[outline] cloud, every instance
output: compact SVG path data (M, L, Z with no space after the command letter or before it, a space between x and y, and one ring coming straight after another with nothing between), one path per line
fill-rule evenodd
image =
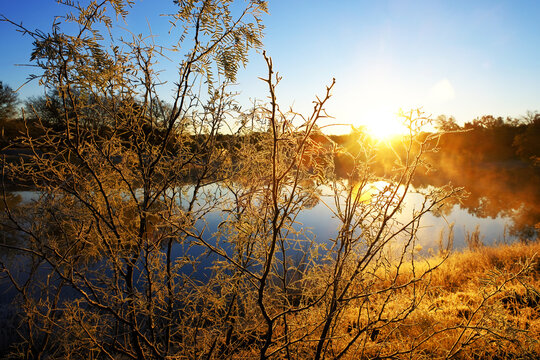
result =
M430 89L429 96L431 102L438 103L444 103L449 101L455 98L455 91L452 85L448 79L444 78L438 82Z

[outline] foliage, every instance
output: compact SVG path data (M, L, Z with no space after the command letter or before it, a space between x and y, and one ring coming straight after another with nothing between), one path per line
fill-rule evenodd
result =
M540 135L537 130L538 126L538 113L528 111L526 115L520 118L504 118L487 115L465 122L463 126L459 126L454 118L441 115L435 119L435 126L440 133L445 133L440 142L441 152L455 156L463 156L478 161L495 161L524 160L534 164L540 153L537 145L540 141Z
M18 162L3 162L4 177L18 183L31 183L37 198L17 207L9 206L5 191L3 228L19 233L19 241L4 241L1 246L20 255L27 271L17 272L7 259L1 268L17 293L19 339L10 356L30 358L261 358L413 357L423 351L421 346L447 330L457 332L446 355L453 358L479 338L475 334L493 324L475 318L505 286L531 267L528 261L516 271L488 283L489 291L467 320L443 328L437 326L402 337L433 289L430 280L445 258L426 264L415 246L421 218L460 192L448 186L424 191L424 202L404 219L400 216L417 169L428 167L424 154L434 150L435 136L421 134L421 126L430 120L417 110L402 115L409 130L384 177L375 174L372 163L378 150L359 133L351 150L340 147L317 130L317 121L326 116L325 108L334 84L329 85L308 115L280 111L276 89L280 80L265 53L269 103L242 112L227 87L246 60L249 50L260 47L265 1L247 1L239 12L236 1L175 1L178 11L170 19L180 41L167 51L152 38L124 33L114 18L125 19L132 2L110 0L86 5L64 1L73 12L55 21L51 34L19 28L34 39L33 61L44 70L41 80L49 95L43 107L34 101L32 120L25 117L26 134L21 143L31 151ZM327 204L340 225L331 239L318 239L298 222L299 213L319 201ZM159 61L182 53L170 107L160 97ZM351 164L345 174L336 174L336 160L339 154ZM48 104L53 104L54 116L46 118ZM489 333L481 332L481 339L492 339Z
M435 125L438 130L444 132L460 130L460 126L457 123L455 118L451 116L447 118L445 115L439 115L435 120Z
M540 136L540 114L536 113L537 114L530 114L528 124L525 131L517 136L514 140L514 145L517 149L517 153L524 159L530 159L534 161L538 166L540 159L540 144L539 140Z
M16 111L16 106L18 99L17 93L12 90L9 86L5 85L0 81L0 121L4 122L6 120L11 119L15 115Z

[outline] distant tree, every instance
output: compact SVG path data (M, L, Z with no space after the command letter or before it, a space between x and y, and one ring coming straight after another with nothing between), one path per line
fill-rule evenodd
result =
M486 115L479 118L474 119L470 122L465 123L464 127L466 128L481 129L490 129L501 126L505 123L502 117L495 117L491 115Z
M16 106L18 102L18 98L17 93L13 91L11 87L4 85L0 80L0 120L4 121L13 117L16 113Z
M57 91L52 91L50 94L37 97L33 97L25 101L25 111L28 119L38 119L49 126L61 123L61 115L62 107L60 98Z
M525 115L521 116L520 121L527 125L530 124L531 124L536 121L536 120L540 115L540 113L537 111L532 111L528 110Z
M510 117L504 118L500 116L496 117L492 115L485 115L479 118L476 118L470 122L465 122L464 128L471 129L494 129L506 127L517 127L520 123L519 119L517 119Z
M505 118L504 125L508 127L512 127L516 128L522 125L523 123L522 119L518 118L514 118L509 116Z
M440 115L434 120L434 124L437 129L441 131L455 131L460 129L460 127L457 123L455 118L452 116L448 117L445 115Z
M526 160L532 160L536 164L540 163L538 161L540 158L540 113L533 113L527 120L527 126L523 132L515 136L513 145L516 149L517 154L521 157Z

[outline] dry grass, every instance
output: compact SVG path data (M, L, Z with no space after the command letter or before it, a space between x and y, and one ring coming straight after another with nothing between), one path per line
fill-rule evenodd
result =
M540 355L540 315L538 305L540 301L540 268L536 260L540 250L540 242L527 244L521 243L454 252L437 269L418 284L416 288L408 286L392 292L379 295L372 293L368 302L354 301L338 318L326 358L334 358L354 338L354 343L341 359L365 359L386 358L409 359L537 359ZM303 339L290 346L290 358L308 359L313 357L322 319L326 316L325 307L321 306L289 316L288 324L296 339ZM244 340L238 349L230 354L230 359L249 359L258 357L260 342ZM414 300L423 295L415 308L399 321L387 322L375 319L396 318ZM416 274L443 260L434 257L415 265ZM412 278L412 266L402 266L402 273L397 279L404 284ZM388 287L389 278L393 278L391 271L387 271L385 276L372 290ZM277 343L269 350L276 351L271 358L287 358ZM284 331L282 324L275 327L275 338L279 340Z
M352 306L342 315L335 326L341 330L335 333L330 346L340 349L355 337L356 341L343 358L349 359L390 357L395 358L430 359L536 359L540 354L540 321L538 304L540 300L540 268L536 258L540 251L540 242L483 247L452 253L439 267L418 284L416 288L409 286L391 293L391 297L372 295L369 302ZM419 300L419 296L424 296L417 306L400 321L394 322L374 321L374 317L395 318L412 300ZM314 311L298 320L302 324L316 324L324 314ZM415 265L416 274L442 260L432 258ZM413 278L410 266L396 279L404 283ZM387 277L380 280L380 289L388 285L388 272ZM333 356L339 352L330 350L327 355ZM373 326L362 330L363 326L371 322ZM304 349L308 358L309 349Z
M393 347L393 351L415 347L412 358L502 359L510 358L529 359L540 357L540 323L538 302L540 302L540 269L538 258L540 251L540 242L534 243L518 243L493 247L481 247L451 254L446 260L429 278L429 289L425 298L406 320L393 327L389 327L385 341L389 343L384 347ZM366 357L380 355L380 348L375 344L369 344L372 349L365 352ZM429 259L428 262L434 263L439 259ZM406 299L409 294L405 292L402 296Z
M434 273L433 284L448 291L453 291L469 286L477 287L485 276L492 270L497 269L512 272L518 271L521 265L527 259L534 259L535 264L532 270L536 275L540 274L540 263L538 262L540 254L540 242L534 242L532 243L518 243L494 246L495 247L481 247L475 250L465 250L461 252L455 252L444 262L439 271Z

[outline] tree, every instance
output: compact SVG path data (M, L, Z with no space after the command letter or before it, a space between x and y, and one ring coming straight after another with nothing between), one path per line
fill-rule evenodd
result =
M179 10L169 18L179 32L179 42L169 49L157 46L155 38L126 34L113 18L126 18L131 2L107 0L86 5L64 1L73 12L56 20L51 33L33 32L16 25L34 40L33 61L44 70L41 80L49 94L58 94L54 125L34 111L36 132L27 132L23 143L33 152L16 163L3 163L4 177L21 182L30 180L38 199L16 208L6 207L2 225L20 234L20 241L0 244L23 255L28 272L18 273L7 263L2 268L18 293L20 341L13 356L32 358L249 358L319 358L357 356L368 350L367 340L390 339L428 293L430 275L439 263L419 269L416 233L421 217L458 191L448 187L427 192L423 204L405 222L398 218L417 168L424 165L423 155L434 141L419 136L421 124L428 120L420 111L403 114L409 133L384 183L372 170L375 148L360 141L348 155L353 164L344 178L335 174L336 153L345 152L317 130L317 121L326 116L325 103L331 98L332 82L307 115L281 111L277 99L278 78L266 53L268 103L243 112L227 88L252 48L261 48L261 15L267 10L265 1L246 1L241 11L233 1L176 1ZM318 201L327 202L340 224L334 238L317 240L297 221L301 211ZM374 345L369 354L392 357L412 354L422 343L440 334L436 328L409 339L398 337L397 342ZM159 59L174 57L182 52L170 107L160 95ZM470 338L461 334L447 355L451 357ZM322 183L334 193L329 198L320 192ZM463 332L475 327L470 320ZM220 219L215 227L210 221L212 217Z
M19 29L35 40L32 61L43 70L41 80L54 102L54 116L47 120L40 109L33 110L35 132L24 140L34 153L17 164L4 164L5 176L14 180L26 178L40 196L29 209L10 209L7 214L12 226L23 235L24 245L14 247L28 255L27 261L40 274L48 272L51 283L46 286L40 283L41 277L33 273L22 284L16 276L12 279L27 312L23 323L24 353L33 358L51 357L93 356L141 358L150 357L162 358L183 351L189 358L208 350L197 341L201 324L211 321L206 314L195 311L204 305L203 291L187 275L189 266L198 260L188 249L198 247L195 224L220 200L208 192L205 204L201 204L206 185L228 176L219 164L225 163L226 152L217 141L218 132L227 118L237 110L224 86L234 78L239 67L246 62L248 50L259 47L262 34L261 16L267 9L264 1L249 1L241 11L233 13L231 1L178 1L178 11L170 16L170 21L181 29L178 42L166 50L155 45L152 38L139 37L126 31L118 37L103 37L102 31L114 33L122 28L113 18L125 19L131 2L114 0L86 5L62 1L72 12L55 22L51 33L29 31L18 24ZM168 108L160 98L157 60L180 51L185 55L178 65L178 79L173 88L172 107ZM33 289L43 287L44 307L33 302ZM197 92L198 81L206 82L208 96ZM66 287L77 295L67 301L61 300ZM174 247L185 247L186 251L179 256L173 253ZM189 178L191 194L182 186ZM223 308L215 309L214 320ZM203 287L213 292L212 283Z
M530 160L537 165L540 158L540 146L539 142L540 134L540 114L536 113L529 113L527 123L523 132L515 136L513 143L513 145L516 149L516 153L525 160Z
M464 128L469 128L477 129L475 128L484 129L493 129L502 128L505 126L516 126L516 121L511 118L504 119L501 117L495 117L491 115L485 115L481 117L473 119L473 121L465 123Z
M4 147L10 140L16 137L20 134L22 128L22 124L14 119L16 113L16 107L18 103L18 97L16 92L12 90L10 86L4 85L0 80L0 118L1 136L0 141Z
M438 130L445 132L451 131L455 131L460 129L460 127L457 123L454 117L451 116L447 118L445 115L439 115L435 120L436 126Z
M10 119L15 115L16 111L16 105L18 102L18 98L16 93L9 86L5 85L0 81L0 119L3 121Z
M61 99L57 91L53 91L52 93L43 96L30 98L25 103L26 116L28 121L31 119L38 120L50 127L57 125L62 124L61 111L62 108Z

